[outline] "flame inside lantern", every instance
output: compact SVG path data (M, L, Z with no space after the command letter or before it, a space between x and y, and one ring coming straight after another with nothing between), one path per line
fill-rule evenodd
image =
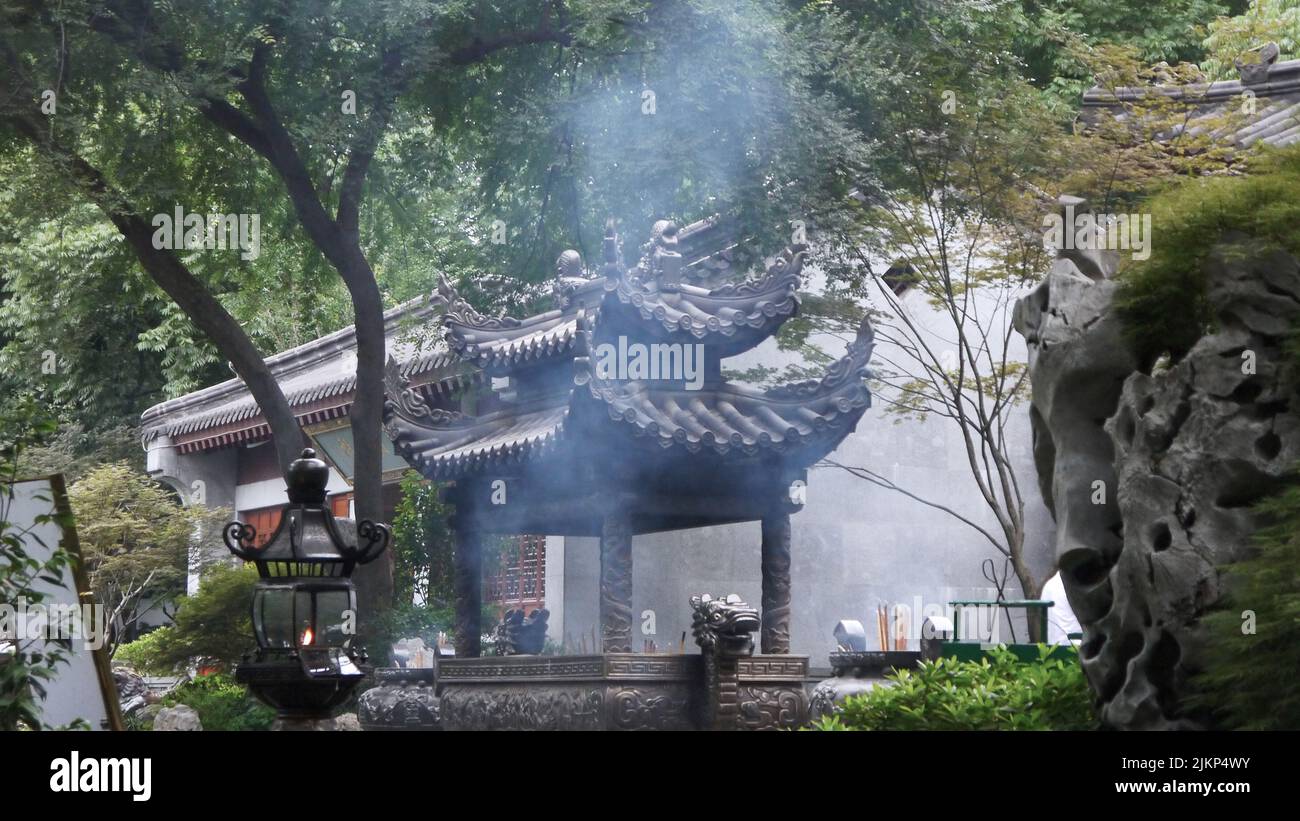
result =
M314 637L313 631L309 628L308 628L303 631L300 640L300 645L303 646L311 645Z

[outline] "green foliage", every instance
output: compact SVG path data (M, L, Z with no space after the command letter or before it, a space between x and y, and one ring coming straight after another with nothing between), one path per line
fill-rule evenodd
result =
M1176 359L1185 354L1214 323L1213 306L1209 304L1205 266L1211 251L1232 233L1271 244L1294 254L1300 253L1300 145L1266 153L1253 164L1249 175L1190 180L1151 199L1144 208L1152 214L1154 241L1150 259L1135 263L1123 273L1116 303L1139 361L1148 366L1166 352Z
M1219 136L1245 127L1251 118L1246 106L1224 105L1212 112L1199 112L1196 129L1187 127L1206 88L1198 68L1192 63L1149 66L1132 47L1072 42L1067 47L1089 71L1097 88L1118 99L1109 116L1082 117L1071 134L1055 141L1066 159L1057 179L1039 183L1055 196L1064 193L1085 198L1098 213L1140 212L1144 201L1191 178L1242 172L1263 145L1237 146ZM1156 85L1182 87L1183 97L1155 93L1134 95L1122 92L1127 88L1149 88Z
M169 608L173 600L184 592L190 549L204 549L193 544L197 532L207 539L214 538L228 515L227 509L182 505L174 493L123 463L112 463L94 468L69 488L70 500L79 522L78 533L89 581L98 603L105 607L111 628L110 653L148 614Z
M1236 16L1218 18L1208 23L1209 34L1203 44L1208 53L1200 65L1210 80L1235 79L1235 61L1252 62L1258 57L1249 53L1272 41L1280 47L1279 61L1294 59L1300 55L1300 0L1250 0L1248 9Z
M448 526L449 508L438 499L439 486L410 471L403 475L400 484L402 495L396 507L393 522L394 604L391 610L378 616L372 644L368 648L373 657L381 661L386 658L393 642L404 637L421 637L429 647L435 646L438 634L449 631L454 623L453 591L453 540Z
M34 200L26 196L26 184L37 185L30 168L19 168L17 158L0 156L0 171L9 181L0 194L0 293L7 297L0 300L0 367L23 385L38 393L57 415L76 418L89 427L117 424L138 414L140 402L159 396L162 384L161 359L139 348L137 336L160 318L156 301L147 299L142 276L134 271L134 257L115 229L86 204L51 203L62 212L53 220L33 209ZM202 378L214 372L195 369L193 376Z
M185 704L197 711L204 731L252 731L269 730L275 718L275 711L257 701L243 685L237 683L228 675L216 673L196 677L181 684L167 694L162 703L166 706Z
M135 641L120 647L116 656L140 672L161 675L176 673L198 663L233 668L252 647L251 603L257 572L252 566L234 567L217 563L205 571L198 592L181 600L171 625L159 628Z
M1009 649L999 646L978 662L962 661L946 657L933 662L923 662L916 670L903 670L889 676L893 686L880 686L863 695L847 699L839 713L821 720L812 729L825 730L1084 730L1097 728L1092 696L1076 656L1066 659L1047 657L1052 648L1040 644L1037 662L1021 663Z
M140 445L138 428L125 424L108 425L95 430L77 422L63 424L40 445L28 448L23 455L20 466L20 474L26 476L62 474L67 482L76 483L96 467L109 463L126 464L133 472L142 473L145 469L145 455Z
M1300 664L1300 578L1300 483L1257 505L1257 511L1270 523L1257 532L1254 540L1258 552L1251 558L1225 567L1223 578L1228 595L1222 607L1204 619L1208 637L1204 672L1196 678L1197 693L1190 702L1210 711L1220 725L1240 729L1300 729L1300 690L1295 685L1295 672Z
M119 645L113 657L115 664L120 662L129 668L143 674L156 675L168 675L175 672L174 665L160 663L169 641L169 633L174 629L169 626L163 626L154 629L134 640Z
M1023 53L1031 76L1073 110L1081 93L1093 83L1090 69L1067 44L1073 42L1091 45L1109 44L1129 48L1146 64L1192 62L1202 59L1206 47L1202 43L1206 24L1242 5L1242 0L1165 0L1161 2L1146 0L1049 0L1025 4L1027 23L1018 42L1018 50Z
M438 499L439 486L424 480L417 472L409 471L400 480L401 498L396 507L393 520L394 588L394 601L419 601L437 608L447 607L453 599L452 537L448 525L451 510Z

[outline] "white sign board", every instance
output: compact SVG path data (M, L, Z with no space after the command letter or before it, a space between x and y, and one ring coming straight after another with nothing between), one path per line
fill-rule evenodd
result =
M80 719L91 730L123 729L107 652L98 639L99 620L85 618L86 609L94 603L82 569L80 552L61 475L41 479L0 484L0 507L7 522L6 533L20 536L24 551L44 565L60 547L71 555L74 561L60 569L58 583L37 579L31 588L45 597L38 602L0 602L8 607L9 620L34 650L43 641L39 639L43 626L47 636L54 632L48 625L55 619L79 618L80 624L65 655L67 662L57 665L54 677L43 684L47 692L41 707L42 724L53 727L65 727ZM41 520L57 513L70 524L64 528L57 520Z

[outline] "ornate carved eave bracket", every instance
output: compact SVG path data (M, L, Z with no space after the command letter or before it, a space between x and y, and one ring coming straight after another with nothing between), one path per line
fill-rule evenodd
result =
M512 464L536 458L562 440L567 416L567 406L545 408L521 414L506 410L481 417L429 407L420 394L409 388L391 360L385 374L386 390L384 417L385 429L398 454L429 479L453 478L494 465Z
M501 331L519 328L522 324L521 320L504 315L497 317L488 317L480 313L462 297L445 275L439 274L437 288L429 298L429 306L441 310L441 320L446 330L445 337L451 348L464 359L472 361L479 357L478 347L467 338L477 331Z
M438 286L429 299L429 304L433 307L442 309L443 320L444 324L452 324L479 330L497 330L515 328L521 326L521 320L508 316L488 317L480 313L461 297L456 289L444 275L440 274Z
M869 405L870 398L868 384L871 375L869 365L874 346L874 331L868 314L861 320L854 341L848 347L844 356L831 365L820 380L807 380L769 389L763 395L769 399L780 401L804 401L812 398L827 397L841 393L843 388L849 388L851 393L861 392ZM836 399L849 399L849 396L840 396Z
M450 348L462 359L486 370L501 369L531 361L538 361L567 353L573 341L573 325L566 312L573 295L587 280L568 278L553 283L553 292L564 310L554 310L520 320L509 316L486 317L474 310L445 278L441 278L438 290L430 299L430 304L443 310L441 321L446 329L445 337Z
M390 356L385 366L384 382L385 386L384 419L386 424L395 419L400 419L413 424L432 429L451 429L472 427L477 422L474 418L458 412L430 407L423 395L409 384L409 380L402 375L400 367L394 358Z

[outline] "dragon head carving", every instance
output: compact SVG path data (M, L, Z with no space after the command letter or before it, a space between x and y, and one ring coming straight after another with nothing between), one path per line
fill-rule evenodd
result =
M754 648L753 633L761 627L758 610L748 605L736 594L716 599L706 594L701 596L692 597L693 620L692 625L695 641L706 653L710 652L729 657L751 656Z
M535 609L526 616L524 609L511 609L506 612L494 632L493 638L499 655L535 655L541 653L545 643L549 611L545 609Z

